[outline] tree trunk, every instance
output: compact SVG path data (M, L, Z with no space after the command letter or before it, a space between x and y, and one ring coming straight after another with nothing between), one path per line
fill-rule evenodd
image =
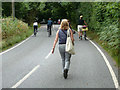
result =
M14 0L12 0L12 17L14 21L15 19L15 8L14 3L15 5Z

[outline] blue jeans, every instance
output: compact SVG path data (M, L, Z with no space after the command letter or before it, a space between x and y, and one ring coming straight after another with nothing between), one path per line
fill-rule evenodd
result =
M47 31L48 29L50 36L52 34L51 30L51 26L49 25L47 25Z
M61 56L62 62L63 70L66 69L68 69L69 71L70 63L71 54L69 54L69 53L65 51L66 44L59 44L59 51Z

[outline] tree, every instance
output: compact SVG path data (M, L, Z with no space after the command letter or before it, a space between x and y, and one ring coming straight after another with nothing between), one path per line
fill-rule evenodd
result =
M14 0L12 0L12 17L14 21L15 19L15 8L14 3L15 5Z

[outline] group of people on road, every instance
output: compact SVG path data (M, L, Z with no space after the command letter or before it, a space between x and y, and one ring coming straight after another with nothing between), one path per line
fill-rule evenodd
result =
M68 29L70 32L70 36L73 44L74 44L74 39L73 35L74 31L72 29L70 21L66 19L62 19L61 24L59 19L60 26L56 34L55 40L53 46L52 50L52 54L54 53L55 47L57 42L59 41L59 52L61 56L62 62L62 70L64 78L66 79L68 75L68 73L70 66L70 62L71 54L67 52L66 51L66 47L67 35L68 33L67 34ZM86 22L83 20L83 16L81 15L79 19L77 28L78 30L79 40L82 40L82 36L83 32L82 30L83 26L87 25L86 26L86 27L88 26ZM52 20L51 19L50 17L47 23L47 31L49 32L49 36L51 36L52 32L51 33L51 28L53 24ZM36 36L38 25L37 21L36 23L35 21L33 25L34 27L34 35ZM86 31L84 31L84 37L86 41Z
M57 42L59 41L59 52L61 56L62 62L62 70L64 78L66 79L68 75L69 67L70 69L70 64L71 54L67 52L66 53L66 48L67 34L67 30L70 30L70 35L73 45L74 43L74 41L73 32L71 28L70 21L66 19L63 19L60 25L60 27L57 32L56 35L52 50L52 53L54 53L55 47ZM78 24L78 29L79 39L83 40L82 39L82 29L83 25L84 25L88 26L86 22L83 20L83 16L81 14ZM86 30L84 33L85 41L86 39Z
M49 33L48 37L49 36L50 37L52 33L51 30L53 23L51 19L50 17L47 23L47 30ZM34 31L34 35L35 37L38 31L38 24L36 20L33 24Z

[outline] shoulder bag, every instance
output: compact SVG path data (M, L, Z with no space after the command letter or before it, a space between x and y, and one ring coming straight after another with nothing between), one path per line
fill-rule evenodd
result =
M66 52L67 52L73 55L75 54L74 47L74 46L71 39L70 34L70 29L67 30L67 35L66 48Z

